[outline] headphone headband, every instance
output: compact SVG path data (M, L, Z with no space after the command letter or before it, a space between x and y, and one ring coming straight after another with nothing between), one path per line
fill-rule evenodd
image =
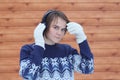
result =
M43 17L41 23L46 23L46 20L49 14L53 12L53 10L50 10L46 12Z

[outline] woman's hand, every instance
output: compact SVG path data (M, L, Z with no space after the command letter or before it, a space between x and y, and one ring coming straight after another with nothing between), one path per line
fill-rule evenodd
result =
M45 24L41 23L39 23L36 28L35 27L34 34L35 44L40 46L44 48L45 50L45 42L43 37L43 33L46 27Z
M69 22L67 25L67 29L69 33L75 35L76 37L76 41L78 44L83 42L83 41L87 39L87 38L83 30L83 27L79 24L75 22Z

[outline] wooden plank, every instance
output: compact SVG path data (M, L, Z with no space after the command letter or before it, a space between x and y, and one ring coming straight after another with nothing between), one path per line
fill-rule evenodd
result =
M119 19L120 17L120 13L119 15L120 11L63 11L68 17L69 18L99 18L97 19L102 18L111 18L109 19L114 18ZM41 18L45 12L46 11L2 11L1 10L0 15L1 13L0 18L33 18L31 19L36 18ZM73 15L75 16L72 16Z
M98 18L99 21L99 18L114 18L119 19L120 13L119 15L119 11L62 11L70 18ZM75 15L73 16L70 15ZM88 13L89 13L89 14L88 15Z
M92 41L94 42L89 42L91 48L95 49L99 49L103 48L108 49L112 49L110 48L115 49L113 48L119 49L120 47L119 41L108 41L100 42L96 42ZM24 42L1 42L0 50L3 49L7 50L8 49L12 49L12 50L16 49L20 49L20 47L24 44L33 43L33 41L28 41ZM74 47L75 48L79 48L75 45L77 45L76 41L70 42L67 41L65 42L66 41L60 43L68 44Z
M22 78L20 77L18 72L14 73L1 73L0 78L0 80L22 80Z
M120 65L111 65L108 64L104 65L95 65L95 72L119 72L120 70L119 69ZM18 65L14 66L15 65L8 65L10 66L2 65L4 66L0 66L0 73L15 73L19 71L19 66Z
M120 46L119 41L106 41L102 42L90 42L90 47L92 48L96 48L94 49L99 48L120 48Z
M75 73L75 80L119 80L119 77L120 73L118 72L119 73L113 72L97 72L94 74L89 74L87 75L83 74ZM22 80L22 78L17 74L19 73L1 73L0 78L2 80ZM105 75L110 75L108 76Z
M16 50L13 50L9 49L11 50L8 49L6 50L0 50L0 57L2 58L6 58L6 57L10 58L14 58L19 57L20 53L19 55L20 51L20 49Z
M115 57L119 57L120 56L119 52L120 54L120 49L91 49L91 50L93 53L95 57L111 57L111 56Z
M34 40L33 36L33 32L35 31L31 31L31 33L26 33L30 31L31 30L27 29L22 31L26 32L24 33L19 34L20 29L19 31L18 29L18 33L9 33L5 34L0 32L0 39L1 37L0 42L10 41L15 42L13 41L17 42L21 41L19 42L24 41L33 41ZM107 33L109 34L102 34L92 33L88 33L90 34L86 34L89 41L96 41L94 42L99 41L119 41L120 39L120 34L113 34L115 33L111 34ZM67 34L63 37L62 42L74 42L76 39L74 35ZM13 30L14 32L14 29Z
M88 33L90 34L87 33L86 35L88 40L91 41L97 42L100 41L119 41L120 39L120 34L118 33L119 34L110 33L112 34L108 33L104 34L100 33L102 34L96 33ZM66 34L63 39L62 41L65 42L69 41L67 42L72 42L76 40L75 36L68 34Z
M6 58L7 59L0 59L1 60L5 62L1 62L0 65L0 73L14 73L19 71L19 62L14 59L10 58L13 59L11 61ZM106 62L106 63L102 64L96 63L97 58L96 60L95 58L95 72L119 72L120 70L119 71L120 64L118 63L119 64L114 63L115 61L114 62L112 61L111 63L107 63L107 62L109 60L106 60L110 58L108 57L109 58L105 57L108 58L103 60ZM111 57L111 59L117 60L115 56L115 58ZM119 60L119 59L118 58L118 60ZM102 60L101 59L101 61L102 61ZM111 60L110 59L110 61L111 61ZM6 64L6 62L7 62L7 63ZM17 63L16 64L16 62L17 62ZM14 63L14 64L13 65L13 63ZM106 65L105 66L105 64L106 64ZM111 66L111 64L112 64L112 65Z
M113 34L115 33L111 34L107 33L109 34L99 34L93 33L95 34L87 34L88 40L91 41L120 41L120 34Z
M14 34L0 34L0 39L1 37L0 41L3 41L1 42L6 41L11 41L16 42L23 41L27 41L30 42L28 41L33 41L33 34L28 34L30 33L26 34L28 33L24 34L25 33L21 34L17 34L13 33ZM26 31L27 31L27 30L26 29ZM32 30L32 32L33 32L33 31Z
M11 65L5 66L7 65L3 65L1 66L0 67L0 73L15 73L19 72L19 65Z
M120 68L119 70L120 65L113 65L108 64L104 65L97 65L93 66L95 67L95 70L93 71L98 72L120 72ZM14 73L19 72L19 65L11 65L7 66L5 65L1 65L0 68L0 73Z
M93 74L89 74L87 75L83 74L75 73L75 80L119 80L119 77L120 73L118 72L119 73L113 72L97 72ZM0 78L0 80L22 80L22 78L17 74L19 73L1 73ZM110 76L105 76L108 75Z
M111 19L107 18L101 18L103 17L99 18L69 18L70 22L71 21L77 22L84 26L119 26L120 24L120 19L112 18ZM88 11L88 13L89 13L89 12ZM98 12L98 14L99 14L99 13Z
M88 39L88 40L93 42L90 43L95 46L94 47L100 48L99 47L101 44L101 48L103 44L103 49L105 46L109 48L114 48L113 44L114 46L115 44L117 49L119 46L118 42L119 44L119 33L117 37L117 33L115 36L114 34L112 38L111 39L111 35L110 38L108 34L108 36L105 40L104 37L102 41L102 39L99 39L103 36L101 34L101 37L97 37L96 39L96 37L94 38L97 40L91 39L95 37L92 37L90 39L88 35ZM3 47L6 42L3 41L13 41L11 42L7 42L12 45L13 45L14 41L16 45L16 42L20 42L20 44L23 40L24 42L22 43L27 42L33 42L34 41L33 36L32 34L16 34L18 35L14 34L16 35L12 34L9 34L5 35L7 34L3 35L2 34L0 35L1 39L1 45L4 45L0 47ZM68 35L64 36L67 38L65 38L61 41L64 43L66 43L74 45L75 40L74 35L72 38L72 35L67 37L67 36ZM112 40L110 40L108 42L108 38ZM115 38L117 39L112 39L114 38ZM107 36L106 34L105 37ZM104 41L106 42L101 42ZM110 44L113 43L112 45ZM99 46L96 45L98 45L99 43ZM8 45L7 43L6 45Z
M5 1L1 0L0 2L50 2L48 3L53 2L61 2L59 3L68 2L120 2L119 0L58 0L60 1L51 0L47 1L49 0L9 0L11 1L7 0L3 0Z
M118 57L96 57L94 58L95 64L96 65L107 65L105 64L117 65L118 64L119 66L120 62L119 60L120 58Z
M120 60L119 62L120 58L120 57L114 57L110 56L112 57L94 57L94 61L95 65L107 65L105 64L114 65L120 65ZM18 57L16 58L10 58L12 59L4 58L0 58L1 62L0 61L0 66L4 65L5 66L15 65L19 65L19 58Z
M4 45L3 47L0 47L0 51L2 49L7 50L11 49L12 50L20 49L23 44L26 44L30 42L11 42L13 43L9 42L4 42L9 44L5 45L2 43L1 42L1 46Z
M116 79L114 80L118 79L119 72L115 70L117 70L118 69L119 71L119 64L117 65L113 64L115 65L111 66L111 64L110 62L110 66L109 64L108 66L109 62L113 61L112 62L114 63L113 60L113 57L109 58L105 57L104 59L104 63L106 64L107 63L107 65L100 65L98 66L100 67L96 67L97 66L99 65L97 65L95 67L95 71L93 74L86 75L82 75L77 73L75 74L75 78L78 80L81 78L86 80L87 79L96 79L97 80L98 77L95 77L99 75L99 77L102 76L100 77L102 78L98 78L102 80L107 79ZM18 77L17 74L18 76L18 72L17 73L16 71L18 71L18 68L16 65L16 70L15 68L14 70L12 73L11 72L7 72L1 73L2 76L6 76L12 78L11 76L13 75L7 76L9 75L6 74L13 74L15 75L13 76L17 76L15 77L14 78ZM12 70L12 66L8 68L6 67L3 67L1 68L5 70L5 68L9 69L7 70ZM0 65L0 66L7 65L8 66L8 62L7 64L5 59L4 62L5 60L4 64ZM117 61L118 63L120 58L115 57L114 60L117 60L115 62ZM109 70L106 72L102 71L104 72L98 70L100 69ZM15 63L16 62L15 59L10 60L13 61L10 63ZM109 75L109 77L106 77L106 74ZM96 57L96 59L94 60L96 60L100 57ZM9 66L11 65L15 65L17 64L10 64ZM1 62L3 62L2 58L1 60L0 58ZM110 74L111 76L115 76L114 77L110 77ZM10 62L9 63L11 62L8 60L6 60ZM15 71L16 72L15 73L13 72ZM3 78L1 77L0 77L1 79ZM6 80L8 79L6 78L5 78ZM101 57L100 59L102 60ZM99 71L96 71L97 70Z
M7 26L6 27L6 28L10 26L13 27L24 27L28 26L26 27L32 26L36 26L40 21L40 19L14 19L9 18L5 19L0 19L0 24L1 22L0 27L4 26L3 27Z
M3 47L0 47L0 51L2 49L7 50L11 50L9 49L14 50L19 49L19 51L21 47L26 44L30 44L34 42L31 41L30 43L30 41L24 42L25 41L21 42L17 42L13 41L15 42L4 42L6 43L2 42L1 45L2 46L3 44Z
M16 19L9 18L5 19L0 19L0 27L4 27L8 28L9 27L29 27L33 26L33 27L38 25L38 23L42 20L40 19Z
M94 3L84 2L86 3L76 2L62 3L62 4L58 2L53 2L52 5L47 3L46 1L46 3L36 2L32 3L30 2L18 3L20 2L16 3L17 2L13 3L0 3L0 11L38 11L45 10L43 11L50 9L52 9L63 10L61 11L65 10L69 11L67 10L73 11L74 8L74 11L95 11L93 10L97 11L101 10L99 11L105 11L107 10L112 11L110 10L115 11L116 11L120 10L120 8L117 7L120 7L120 5L117 4L119 3L97 3L99 2Z
M13 35L17 34L15 35L20 34L31 34L32 35L34 31L35 27L0 27L0 34L12 34L10 35L15 34Z
M86 33L91 35L94 34L120 34L120 27L118 26L84 26L83 24L83 28L85 32ZM2 33L7 34L14 34L12 33L19 34L17 33L22 34L24 31L25 35L27 33L33 34L33 32L35 28L37 25L35 26L26 26L25 28L23 24L22 26L14 26L16 27L11 26L7 27L9 26L0 27L0 34L4 34Z
M95 49L91 48L91 50L95 57L112 57L110 56L116 57L120 57L120 53L119 55L120 52L120 49L114 49L116 48L112 49L103 49L105 48L101 49ZM8 50L1 49L0 52L0 57L3 58L15 58L19 57L20 51L19 47L18 49L10 50L12 49L6 49ZM79 49L78 47L77 49Z
M117 29L120 25L120 19L101 19L103 18L97 19L98 18L94 19L83 19L71 18L68 20L72 21L77 22L84 26L96 26L97 28L103 26L110 26L108 27L114 26L116 28L117 26ZM41 19L19 19L7 18L5 19L0 19L0 27L7 27L5 28L12 27L22 27L20 28L25 27L34 27L38 25L39 22L40 24Z
M85 75L86 74L81 74L81 75L78 73L75 74L75 80L119 80L120 79L119 74L120 76L120 72L94 72L96 73Z
M96 33L94 34L99 33L103 33L101 34L108 33L106 34L110 33L108 34L120 33L120 27L118 26L84 26L83 24L84 31L87 33Z
M15 49L13 50L9 49L5 50L0 50L0 58L7 58L5 57L11 58L15 58L19 57L20 53L20 48L16 49L15 51Z
M119 65L110 65L112 64L100 65L99 64L94 66L95 70L95 72L120 72L120 68L119 70L120 67L120 63Z

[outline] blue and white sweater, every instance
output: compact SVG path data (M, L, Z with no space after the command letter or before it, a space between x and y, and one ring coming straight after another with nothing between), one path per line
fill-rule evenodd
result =
M80 50L80 54L78 53L76 49L73 48L68 45L64 44L60 44L50 45L45 44L46 49L45 50L41 47L34 44L29 44L25 45L21 48L20 57L20 69L19 73L23 78L25 80L74 80L74 71L76 71L80 73L87 74L92 73L94 69L94 66L93 55L90 50L87 40L86 40L80 44L79 45Z

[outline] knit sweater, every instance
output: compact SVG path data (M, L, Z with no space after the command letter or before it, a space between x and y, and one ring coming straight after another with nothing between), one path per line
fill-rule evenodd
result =
M20 53L20 69L19 73L21 77L22 76L24 80L74 80L74 71L76 71L80 73L87 74L92 73L94 69L94 63L93 59L94 59L88 44L87 40L85 40L85 41L79 44L78 44L80 49L80 53L78 53L78 51L70 46L66 44L61 44L57 43L54 45L49 45L45 44L45 50L41 47L34 44L29 44L22 46Z

